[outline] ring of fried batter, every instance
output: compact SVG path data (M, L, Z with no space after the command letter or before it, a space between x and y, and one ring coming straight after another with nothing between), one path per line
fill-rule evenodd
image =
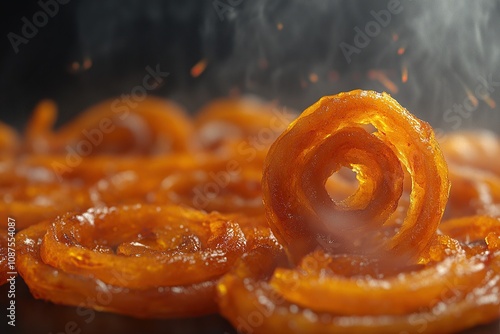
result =
M216 280L228 270L245 249L246 241L237 223L218 214L209 214L179 207L138 205L114 208L90 209L80 215L65 215L53 222L44 222L30 227L20 232L17 237L17 263L19 272L35 297L67 305L79 305L139 317L165 317L188 316L209 313L215 310L214 296ZM98 297L104 294L109 298Z
M431 241L444 211L449 189L446 164L429 125L417 119L387 94L368 91L355 90L347 93L324 97L303 112L277 140L271 147L266 158L263 176L263 192L267 216L275 235L287 248L291 256L296 262L318 244L318 236L331 236L334 241L350 246L356 244L352 238L361 233L374 235L371 242L357 249L380 256L385 253L400 257L403 261L415 261ZM402 187L401 167L397 161L410 173L412 183L409 208L401 226L392 238L383 241L377 238L377 226L381 226L395 209ZM324 188L327 178L343 165L357 172L360 189L343 203L333 202ZM378 130L371 134L359 128L370 123Z

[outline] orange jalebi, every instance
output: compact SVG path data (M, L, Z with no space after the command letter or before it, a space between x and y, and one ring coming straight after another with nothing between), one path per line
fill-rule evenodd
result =
M145 206L137 205L89 210L79 215L65 215L52 222L34 225L18 234L18 270L36 297L70 305L78 305L86 300L83 296L93 296L98 292L109 293L111 301L106 305L97 299L85 306L143 317L156 317L188 315L211 312L215 307L213 296L214 281L226 272L244 250L246 242L243 233L236 222L214 213L210 214L177 207ZM184 297L190 301L181 301Z
M181 107L172 102L166 101L159 98L147 97L142 100L126 104L117 99L105 101L91 108L83 113L76 119L56 131L51 130L57 114L55 103L48 100L42 101L37 107L34 115L26 130L26 140L25 147L28 152L45 154L58 153L85 156L100 154L162 154L172 152L182 152L188 150L192 131L192 126Z
M490 132L482 131L449 133L439 141L449 166L452 187L449 198L448 207L445 213L446 218L454 218L472 215L487 215L500 218L500 163L497 159L500 155L500 137Z
M159 170L164 175L185 165L187 160L192 161L192 157L183 156L173 161L165 161L167 156L174 152L185 153L190 146L189 141L192 136L192 125L188 118L176 104L158 98L148 97L141 101L125 105L118 99L107 101L89 109L77 118L56 131L51 130L57 113L54 102L46 100L39 103L27 128L23 143L24 153L13 156L4 162L2 177L0 181L0 194L3 200L0 204L0 225L4 224L8 215L17 219L19 229L47 219L53 219L58 215L71 211L84 209L98 204L102 205L120 203L119 200L103 203L96 188L119 171L141 170L144 165L155 170L157 177ZM162 158L157 158L157 154L162 154ZM142 198L137 194L134 199Z
M357 332L384 333L419 332L434 333L452 332L490 321L500 316L500 254L498 250L498 220L488 217L486 223L476 216L461 222L450 221L442 225L441 233L449 231L450 236L439 234L437 230L445 207L449 188L446 164L430 127L410 114L388 95L364 91L354 91L324 98L306 110L273 144L266 159L263 180L264 199L269 222L278 239L283 242L292 262L291 266L278 255L262 248L246 255L232 271L221 280L218 289L221 311L241 332L260 333L283 331L298 333ZM330 176L342 167L352 168L357 174L359 189L344 200L333 200L325 187ZM404 171L412 178L408 204L398 201L403 192ZM407 209L405 218L400 222L393 213L402 206ZM268 258L267 266L254 268L263 256ZM367 132L364 126L370 122L377 132ZM475 224L483 226L476 234L470 233Z
M274 281L279 275L274 268L286 266L286 262L267 250L259 249L244 256L235 269L223 277L217 288L221 313L242 333L268 333L285 331L295 333L451 333L499 318L500 298L498 292L500 280L499 254L493 255L483 247L478 247L464 254L462 249L452 250L449 258L450 248L442 244L437 247L448 256L443 262L429 266L424 273L417 268L384 279L376 278L376 268L370 260L351 256L326 256L322 253L316 261L314 253L303 260L305 264L292 271L301 279L305 272L314 276L306 275L306 281L297 280L290 286ZM305 289L321 289L321 295L301 294L294 303L293 297ZM311 306L304 298L314 298L316 302ZM448 268L455 270L450 273L438 271ZM407 293L419 297L415 300L407 297ZM335 280L337 284L325 286L330 280ZM282 294L275 288L277 284L286 294ZM335 277L323 271L336 271ZM360 291L367 293L364 297L359 296ZM330 312L333 308L342 312ZM459 273L463 276L454 278ZM402 315L403 310L409 311ZM399 290L399 295L393 295Z
M257 155L263 158L269 147L294 118L293 113L278 109L275 104L263 102L256 98L242 98L220 99L212 101L200 110L194 121L197 133L198 146L217 154L243 155L249 159Z
M439 223L446 203L449 187L446 164L439 150L430 126L418 120L388 95L367 91L354 91L329 97L325 97L307 109L278 139L272 146L266 160L263 181L264 198L268 219L278 239L286 245L293 257L300 258L317 245L318 238L327 235L342 247L352 247L360 233L373 235L372 241L366 239L360 252L381 252L415 259L428 245ZM397 234L383 241L377 236L378 228L385 223L396 208L402 192L404 174L401 165L409 172L412 182L410 205L405 219ZM342 202L332 201L324 186L328 177L343 166L350 168L356 172L360 186L357 192ZM370 134L360 127L371 123L378 131Z
M206 211L217 211L225 213L243 213L251 215L263 215L264 211L260 182L262 175L262 170L251 165L247 165L240 159L225 159L219 158L199 164L196 168L180 170L172 173L164 178L158 191L154 195L154 202L168 202L176 204L182 204Z
M4 200L0 205L3 215L7 213L18 219L21 228L69 211L85 209L89 207L132 203L180 204L206 210L217 210L223 212L244 212L260 216L263 211L260 183L262 170L261 165L268 147L286 123L282 118L289 114L275 113L271 104L265 104L255 99L219 101L223 109L209 107L196 122L191 122L174 103L150 97L143 100L127 107L117 103L118 99L106 101L88 110L74 120L57 131L51 129L56 116L56 105L50 101L43 101L37 106L34 116L27 129L24 142L25 152L31 152L6 161L0 187ZM229 156L221 156L202 146L206 138L201 136L194 137L194 124L203 129L214 122L221 110L226 115L224 124L241 132L242 136L237 140L248 140L242 147L235 147ZM254 141L261 129L272 129L272 137L265 142ZM251 114L260 113L260 119L250 126ZM221 139L220 144L227 145L238 143L230 138Z

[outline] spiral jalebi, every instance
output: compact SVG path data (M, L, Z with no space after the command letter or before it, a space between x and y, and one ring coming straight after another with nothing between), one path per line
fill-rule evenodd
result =
M273 144L266 159L263 178L263 193L268 220L272 230L285 247L289 261L262 247L245 255L231 272L223 277L218 287L221 312L241 332L266 333L281 331L300 333L352 333L453 332L491 321L500 316L498 230L499 222L496 218L474 216L440 224L449 192L448 170L439 146L429 125L417 119L388 95L358 90L323 98L307 109ZM331 199L327 186L330 176L345 166L356 172L359 186L353 194L342 200ZM269 259L265 267L254 268L263 254ZM374 133L366 130L368 122L375 127ZM411 177L411 184L403 182L405 176ZM405 211L404 219L399 219L401 208ZM409 187L409 199L405 198Z

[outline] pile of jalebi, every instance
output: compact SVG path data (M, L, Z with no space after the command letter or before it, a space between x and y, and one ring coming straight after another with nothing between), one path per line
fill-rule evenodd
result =
M295 120L272 104L249 98L235 98L212 101L191 119L174 103L151 97L129 104L114 99L95 106L61 128L53 130L57 112L53 101L41 101L22 136L6 125L0 124L0 225L6 228L9 217L16 220L16 267L34 296L60 304L81 306L143 318L186 317L219 312L243 333L293 332L298 333L404 333L432 333L455 332L500 318L500 165L494 158L500 154L500 138L487 132L447 134L441 141L442 153L430 125L415 118L388 95L359 90L322 98ZM0 234L0 283L5 283L7 249Z
M500 141L497 135L487 131L452 133L444 137L440 143L449 167L450 179L453 185L450 194L446 216L448 218L470 215L488 215L493 217L500 218L500 159Z
M217 310L215 285L243 253L262 246L281 249L265 219L261 191L262 164L270 145L291 121L291 116L276 109L274 105L250 98L214 101L191 120L179 106L158 98L149 97L127 108L117 107L116 100L107 101L93 107L56 131L52 129L57 112L54 103L44 100L38 105L22 139L9 127L2 128L1 218L5 228L9 217L16 220L17 234L17 268L34 296L62 304L79 305L140 317L178 317L212 313ZM250 121L253 114L259 121Z

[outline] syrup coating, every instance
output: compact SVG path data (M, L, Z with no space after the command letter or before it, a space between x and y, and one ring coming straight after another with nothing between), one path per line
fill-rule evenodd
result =
M266 159L263 180L263 194L270 227L284 246L289 262L275 252L262 247L246 254L218 284L218 296L222 314L239 330L255 333L267 333L284 330L294 333L389 333L418 332L433 333L454 332L494 320L500 316L499 220L489 216L474 216L441 222L449 191L448 172L446 164L430 127L412 116L388 95L358 90L323 98L304 112L273 144ZM357 174L359 188L344 200L333 200L328 193L329 176L342 167L352 168ZM365 131L366 123L372 123L377 131L373 133ZM403 181L406 174L411 178L411 185Z

